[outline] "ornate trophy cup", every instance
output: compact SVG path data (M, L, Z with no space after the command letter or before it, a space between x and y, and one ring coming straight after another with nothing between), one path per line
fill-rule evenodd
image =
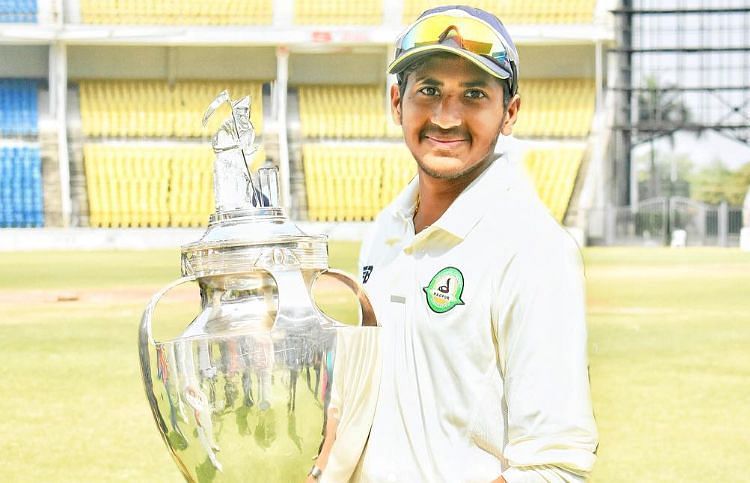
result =
M233 102L225 90L213 101L203 118L204 125L220 104L229 102L232 114L215 135L212 144L216 154L214 184L216 212L210 217L208 228L200 240L181 247L181 277L155 294L143 313L139 334L140 361L146 394L158 428L172 456L187 481L303 482L321 448L326 452L327 466L322 480L345 481L351 475L367 439L379 383L378 336L373 309L358 282L342 272L328 270L327 237L306 235L286 217L278 202L278 176L276 168L262 168L251 174L249 160L255 151L248 96ZM179 336L169 340L155 340L152 333L153 312L161 298L175 286L196 282L200 290L200 311ZM323 277L334 277L355 292L361 305L360 326L347 326L331 319L313 302L312 286ZM324 440L331 418L335 418L337 429Z

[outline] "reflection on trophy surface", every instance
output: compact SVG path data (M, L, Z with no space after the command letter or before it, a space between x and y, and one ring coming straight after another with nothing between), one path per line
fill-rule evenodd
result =
M329 416L339 424L329 458L331 481L344 481L352 474L367 438L379 381L379 335L371 306L357 281L345 274L328 269L326 237L306 235L287 219L279 204L277 170L269 167L252 174L249 168L255 150L249 98L233 101L225 90L208 108L204 121L222 104L229 103L231 115L214 137L216 213L211 216L208 229L200 240L182 247L182 277L155 294L142 316L139 338L140 361L146 393L156 424L176 464L187 481L223 481L302 482L323 445ZM196 282L200 292L200 307L192 321L184 320L182 334L168 340L154 340L152 329L155 308L162 297L178 285ZM327 277L344 283L358 298L361 307L360 326L345 326L322 314L311 295L313 287Z

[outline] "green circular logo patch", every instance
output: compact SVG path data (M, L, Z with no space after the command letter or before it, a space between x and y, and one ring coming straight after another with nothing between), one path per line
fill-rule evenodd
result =
M436 313L444 313L450 310L457 305L464 305L464 302L461 298L464 286L464 279L460 270L454 267L447 267L442 269L433 276L429 284L423 288L428 306Z

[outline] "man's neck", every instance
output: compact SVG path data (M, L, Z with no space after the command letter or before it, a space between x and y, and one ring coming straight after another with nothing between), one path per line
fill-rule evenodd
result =
M418 167L418 197L417 208L413 218L415 234L420 232L437 221L464 190L470 184L488 168L492 161L491 159L486 161L476 169L457 179L444 179L431 177Z

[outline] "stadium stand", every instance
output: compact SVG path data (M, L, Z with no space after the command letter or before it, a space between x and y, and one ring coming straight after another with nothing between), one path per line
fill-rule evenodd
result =
M36 0L4 0L0 2L0 23L33 23L37 22L38 9Z
M193 227L206 225L209 214L213 212L213 164L215 156L208 144L171 143L167 144L105 143L86 143L83 148L89 205L89 223L95 227ZM266 157L262 149L254 157L253 168L257 169Z
M208 103L222 90L253 95L252 121L261 140L263 131L263 83L214 80L83 80L78 82L81 124L68 124L71 157L77 165L73 178L83 195L75 201L82 225L86 223L86 206L90 207L91 226L203 226L211 209L211 162L213 158L207 142L228 112L218 112L205 130L198 124ZM301 200L293 215L304 217L306 199L308 219L324 221L371 220L398 192L414 174L414 163L404 145L395 141L402 133L389 117L387 91L380 78L363 74L350 81L352 85L300 85L291 88L288 98L298 102L299 124L290 117L288 142L290 158L289 181L293 188L293 200ZM565 215L582 157L582 146L590 133L596 94L592 78L536 79L522 77L520 91L523 98L523 110L514 130L515 137L529 140L552 139L561 142L553 155L534 149L525 159L542 198L559 221ZM83 23L111 25L272 25L275 0L187 0L183 1L113 0L77 0ZM498 13L507 25L554 25L592 23L596 0L473 0L469 3ZM289 0L289 13L276 12L284 26L289 20L299 25L379 26L385 22L384 0ZM22 144L38 143L38 81L0 79L0 147L4 137L22 138ZM37 2L28 0L0 0L0 21L37 21ZM403 23L411 22L420 12L441 2L437 0L403 0ZM14 215L2 218L2 223L38 223L38 217ZM16 199L32 198L37 187L24 194L20 181L12 181ZM5 150L4 163L12 156L22 156L11 165L23 165L26 154ZM20 211L34 211L33 203L25 203ZM48 204L47 223L54 223L52 213ZM3 180L3 197L12 182ZM156 79L161 72L144 75ZM161 47L159 39L148 44ZM298 72L292 79L305 78Z
M262 84L257 82L217 81L179 81L170 87L166 81L83 80L79 82L82 129L86 137L169 137L184 138L207 137L215 133L225 116L214 115L205 129L200 126L200 121L207 106L222 89L229 89L230 93L248 93L253 101L251 116L257 134L261 134L263 126Z
M514 134L519 137L549 138L580 138L588 135L592 124L595 106L595 87L593 79L522 79L519 86L519 92L522 97L522 112L517 123L514 127Z
M41 160L39 146L1 146L0 151L0 227L42 227L44 222Z
M527 152L524 158L524 164L541 200L548 208L557 221L562 222L567 210L582 160L584 149L580 147L562 147L533 149Z
M385 88L379 85L363 86L352 86L323 85L319 86L298 86L300 109L300 121L303 138L382 138L393 133L387 128L391 121L386 115L386 95Z
M345 0L295 0L294 4L295 18L295 23L299 24L330 25L380 25L383 21L383 0L361 0L357 1Z
M168 25L270 25L273 19L273 0L183 0L179 1L127 0L80 0L80 12L82 21L89 24Z
M597 0L473 0L468 4L498 14L505 25L526 24L577 24L592 23L593 15ZM426 9L445 4L443 0L404 0L403 23L407 25L422 12Z
M0 136L6 137L21 136L36 136L38 132L38 105L37 82L33 80L21 79L0 79Z
M303 145L302 152L307 191L308 219L316 221L371 221L383 207L390 202L415 174L414 162L407 148L399 144L381 144L374 146L363 144L338 144L313 143Z

